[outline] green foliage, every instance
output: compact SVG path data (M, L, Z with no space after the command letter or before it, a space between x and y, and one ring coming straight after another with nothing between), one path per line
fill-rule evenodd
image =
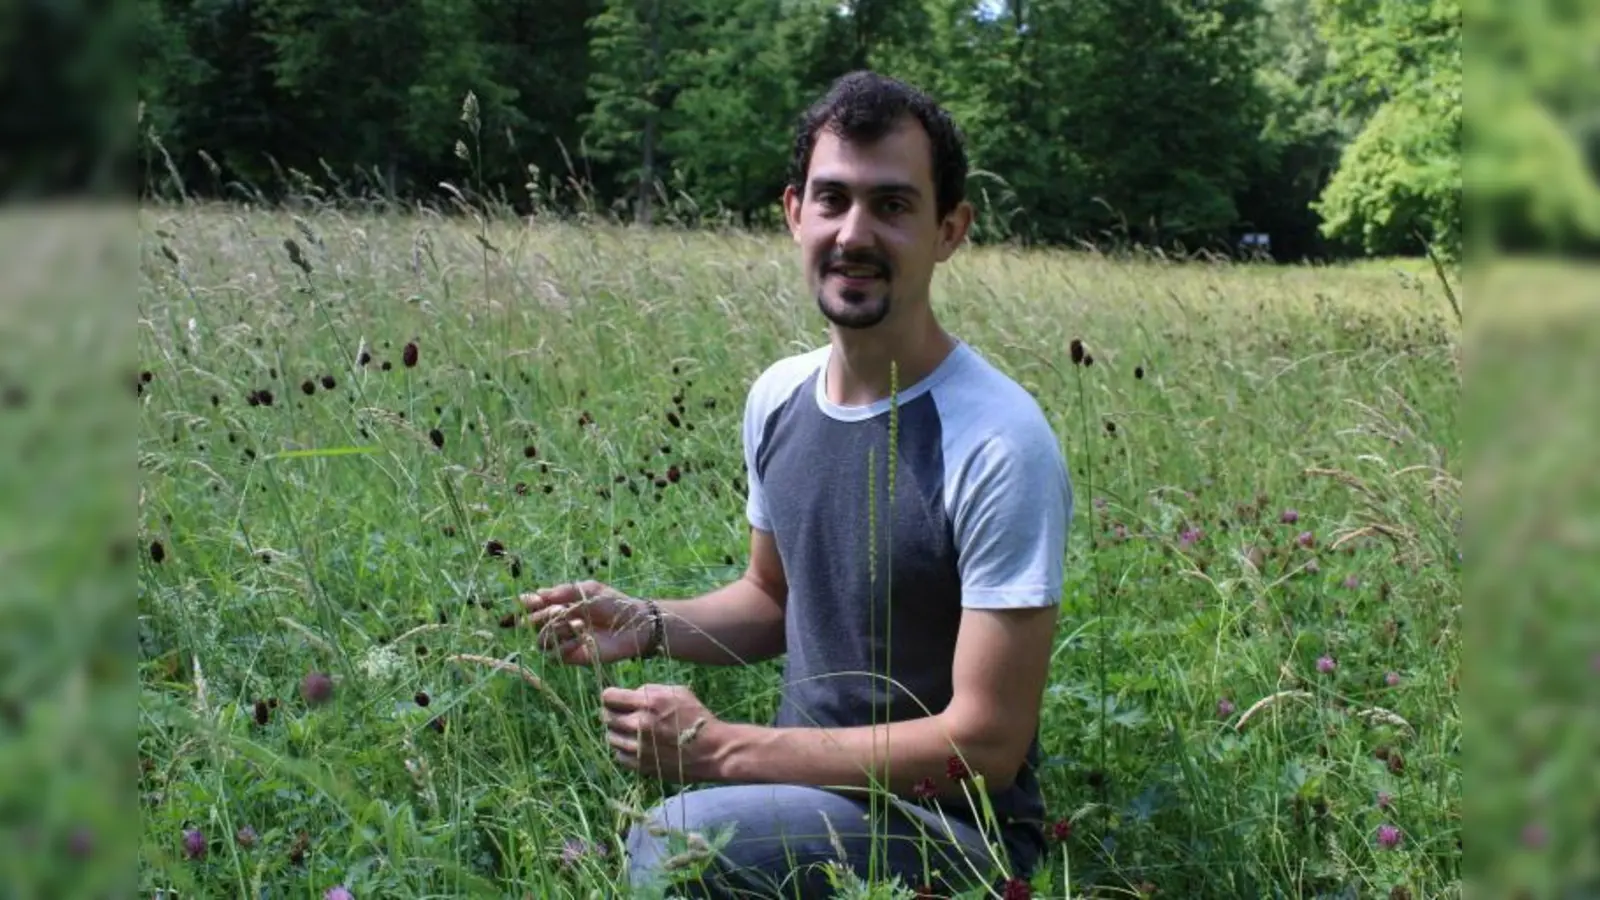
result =
M1600 44L1600 9L1593 5L1540 0L1511 4L1470 0L1467 7L1474 26L1469 36L1474 60L1468 93L1471 107L1465 130L1464 162L1467 172L1470 242L1476 248L1546 249L1592 253L1600 251L1600 63L1592 49Z
M1372 254L1387 255L1419 252L1424 241L1446 257L1460 257L1462 234L1460 152L1462 129L1461 7L1458 0L1318 0L1319 22L1331 56L1327 83L1345 113L1366 118L1362 131L1342 152L1339 168L1314 208L1324 216L1323 233Z
M147 127L168 154L146 147L145 193L296 199L307 197L309 172L336 182L330 199L438 199L441 181L455 183L460 104L468 91L479 99L482 126L470 146L471 184L523 211L556 214L630 210L632 219L776 227L794 116L842 73L867 66L925 87L952 110L967 135L974 171L968 188L979 212L974 240L1230 249L1243 231L1267 231L1281 256L1414 252L1413 230L1447 243L1459 229L1446 153L1460 127L1460 92L1460 0L1004 0L539 0L409 0L328 7L301 0L209 5L189 0L138 0L133 16L148 64L137 81ZM1583 125L1597 93L1572 75L1576 62L1543 58L1528 74L1527 98L1551 108L1579 151L1567 164L1592 170L1600 156L1600 128ZM1507 13L1487 51L1509 61L1533 46L1577 47L1576 38L1546 39L1571 23L1550 2ZM1582 234L1587 214L1536 212L1513 230L1535 241ZM1553 194L1536 202L1496 194L1493 210L1548 209L1562 201ZM1521 153L1516 135L1500 135L1485 144Z
M1460 89L1452 93L1392 99L1383 105L1343 154L1339 168L1315 208L1325 216L1324 232L1333 238L1352 242L1371 255L1396 255L1422 252L1418 237L1447 258L1460 257L1462 231L1461 216L1462 175L1460 157Z

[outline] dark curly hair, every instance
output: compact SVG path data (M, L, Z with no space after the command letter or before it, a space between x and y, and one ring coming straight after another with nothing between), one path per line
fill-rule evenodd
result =
M884 137L901 118L911 114L928 134L932 148L932 169L937 217L941 220L964 200L968 166L963 137L948 113L925 93L903 82L869 71L855 71L837 79L826 94L799 116L795 135L789 183L803 194L809 165L818 134L825 128L851 142L869 143Z

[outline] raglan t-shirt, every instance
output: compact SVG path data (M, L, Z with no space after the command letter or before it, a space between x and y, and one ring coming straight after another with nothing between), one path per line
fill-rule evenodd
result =
M779 360L758 376L747 397L743 435L748 484L747 517L753 528L773 533L788 584L784 681L776 727L847 727L917 718L941 712L952 697L952 667L963 608L1039 607L1059 602L1073 493L1059 442L1034 397L963 342L959 342L934 373L899 393L891 500L890 399L867 406L841 407L826 398L826 367L832 345ZM1042 848L1043 803L1035 771L1040 757L1037 733L1013 785L990 796L1011 851L1032 860ZM945 814L972 818L965 799L943 804Z

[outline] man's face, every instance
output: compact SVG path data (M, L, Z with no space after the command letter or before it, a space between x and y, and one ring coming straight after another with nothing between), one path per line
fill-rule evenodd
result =
M801 249L807 281L824 316L835 325L850 329L867 329L926 302L934 266L950 257L965 234L971 211L965 203L942 222L937 219L930 139L915 119L909 117L875 144L852 145L826 129L819 134L811 158L803 195L788 187L784 197L790 230Z

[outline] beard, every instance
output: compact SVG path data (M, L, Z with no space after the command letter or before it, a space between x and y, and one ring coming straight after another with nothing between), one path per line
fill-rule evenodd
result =
M831 298L829 290L825 287L818 290L816 299L819 310L830 323L846 329L859 330L870 328L882 322L890 311L890 297L887 289L864 292L852 289L845 289L839 292L837 298Z
M868 329L881 323L891 311L891 294L890 267L885 260L872 256L850 260L835 258L824 265L816 293L816 300L819 311L831 323L842 328L857 330ZM875 265L879 268L878 277L864 289L829 283L838 277L832 271L834 266L850 263L857 262Z

